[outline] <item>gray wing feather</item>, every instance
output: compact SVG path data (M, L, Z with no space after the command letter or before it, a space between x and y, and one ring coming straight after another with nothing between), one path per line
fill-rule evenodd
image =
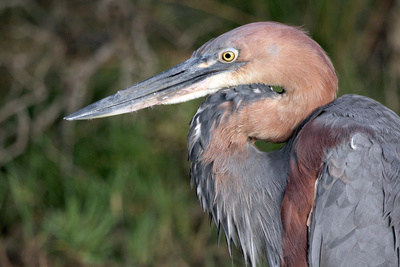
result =
M400 197L399 170L400 166L397 155L387 146L379 140L374 139L363 133L355 133L350 139L336 147L327 150L324 166L316 185L315 206L312 216L309 235L309 262L311 266L399 266L398 257L398 244L396 244L396 237L399 233L400 211Z

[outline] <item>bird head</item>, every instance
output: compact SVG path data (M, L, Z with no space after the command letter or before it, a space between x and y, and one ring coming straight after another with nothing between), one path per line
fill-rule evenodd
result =
M312 112L315 108L328 103L334 99L337 91L337 78L330 60L322 48L303 31L297 28L273 22L259 22L245 25L228 32L206 43L193 53L192 57L184 62L146 80L92 104L66 117L67 120L78 120L98 118L132 112L155 105L180 103L212 94L222 89L249 84L264 84L270 86L279 86L283 88L278 97L263 100L263 105L269 106L266 122L268 127L277 127L279 133L266 136L255 134L255 138L274 141L281 141L287 138L302 120ZM283 129L281 124L291 125Z

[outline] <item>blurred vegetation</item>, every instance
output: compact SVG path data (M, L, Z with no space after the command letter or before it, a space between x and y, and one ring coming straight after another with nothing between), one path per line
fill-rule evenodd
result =
M251 22L273 20L295 25L303 25L331 56L340 79L340 94L351 92L371 96L399 112L400 54L400 4L393 0L315 1L283 0L216 1L174 0L126 0L74 1L58 0L2 0L0 6L0 266L233 266L244 266L240 252L236 250L231 260L223 236L219 246L215 227L211 227L207 216L201 209L189 184L186 151L186 138L189 120L202 100L171 106L158 107L133 114L92 121L70 122L62 121L63 117L90 103L153 75L188 58L194 50L207 40L240 25Z

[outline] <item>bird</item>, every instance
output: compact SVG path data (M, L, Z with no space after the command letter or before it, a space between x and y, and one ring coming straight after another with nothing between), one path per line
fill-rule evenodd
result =
M94 103L66 117L65 120L80 120L104 117L137 111L150 106L179 103L207 96L191 120L187 141L191 183L203 209L209 213L219 231L223 228L230 254L232 243L241 249L245 262L255 266L264 261L271 266L399 266L400 192L400 118L391 110L373 99L364 96L349 94L337 97L338 79L332 63L326 52L302 28L274 22L255 22L238 27L205 43L186 61L146 80ZM268 152L260 151L254 143L258 140L284 144L281 148Z

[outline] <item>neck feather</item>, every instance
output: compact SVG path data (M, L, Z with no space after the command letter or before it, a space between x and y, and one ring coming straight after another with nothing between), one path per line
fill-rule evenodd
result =
M240 110L240 106L247 98L243 95L248 88L241 87L220 92L210 96L200 108L192 120L188 138L189 156L191 163L191 178L192 184L196 189L197 195L204 209L210 212L218 228L223 227L230 248L231 242L241 247L246 260L256 266L260 258L267 257L270 266L279 266L282 253L282 226L280 218L280 211L284 188L288 171L287 161L285 157L289 154L284 149L268 153L261 152L248 141L248 137L241 134L241 127L238 123L235 129L226 128L229 118L234 119L236 113ZM231 140L227 142L228 138L236 138ZM236 137L231 133L237 133Z

